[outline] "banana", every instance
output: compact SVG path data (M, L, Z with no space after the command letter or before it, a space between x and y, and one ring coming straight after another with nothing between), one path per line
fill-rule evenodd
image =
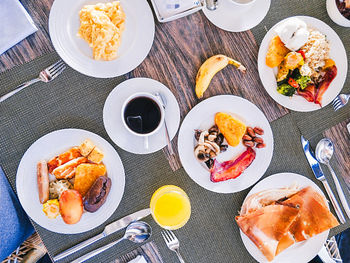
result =
M246 69L241 63L231 58L224 55L218 54L220 55L215 55L207 59L201 66L197 74L196 79L196 84L195 91L198 98L202 98L204 93L208 87L212 79L216 73L224 68L229 64L231 64L237 68L244 73Z

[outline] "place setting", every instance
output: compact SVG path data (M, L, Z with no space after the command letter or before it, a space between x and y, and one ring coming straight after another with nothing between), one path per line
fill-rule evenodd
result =
M0 46L1 79L4 84L0 89L0 111L16 106L16 110L4 110L2 115L0 173L9 186L0 185L0 192L13 195L3 199L0 242L10 244L1 250L4 262L14 258L19 262L114 262L118 263L209 262L301 262L347 262L350 233L350 193L347 163L349 156L349 118L321 130L302 130L294 116L298 112L329 117L324 108L330 108L336 114L347 109L350 96L341 90L348 84L348 43L342 38L350 20L350 2L346 0L327 0L319 11L328 19L321 19L311 16L312 11L280 18L271 28L262 27L271 21L271 12L283 1L257 0L206 0L200 1L166 0L115 1L107 0L85 1L56 0L45 10L36 3L21 3L17 0L5 0L24 27L17 39L0 29L12 41ZM239 35L232 49L214 39L204 48L207 35L199 26L189 23L203 23L208 31L218 26L215 37ZM177 62L185 59L196 62L185 68L191 88L179 86L183 64ZM256 50L237 61L240 45L257 46ZM200 40L182 50L175 47L185 34L187 39ZM42 245L42 250L25 240L35 234ZM254 79L241 89L237 86L247 76ZM32 223L26 231L18 230L24 220ZM8 200L23 210L23 215L10 208ZM7 66L21 59L23 64L6 71ZM258 30L265 36L258 46L255 38ZM171 61L158 68L153 59ZM180 161L178 169L172 168L170 157ZM34 12L37 7L44 12L41 18ZM201 50L200 60L195 60L196 50ZM15 242L20 233L30 233ZM170 50L164 41L174 42ZM51 46L41 46L44 38ZM35 60L26 64L27 55ZM38 53L47 50L54 50L51 54ZM28 78L19 72L29 72ZM278 118L270 118L278 112Z

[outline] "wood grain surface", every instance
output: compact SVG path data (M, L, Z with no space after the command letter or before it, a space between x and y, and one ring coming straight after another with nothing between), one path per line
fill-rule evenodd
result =
M327 130L323 133L324 137L331 139L334 144L334 155L331 161L331 164L336 173L340 175L350 190L350 136L349 132L346 127L350 120L350 119L342 122L338 124Z
M134 77L147 77L155 79L166 85L174 94L180 106L182 120L190 109L199 102L194 93L195 77L200 66L210 56L221 53L241 61L247 67L247 72L243 74L230 65L216 74L202 100L214 95L225 94L232 94L246 98L258 106L265 114L270 122L287 114L288 110L275 103L265 90L260 81L257 68L257 61L258 47L253 35L250 31L239 33L226 32L212 25L202 12L198 12L189 16L167 23L156 22L156 30L154 43L149 54L142 64L126 76L129 78ZM39 30L0 56L0 72L29 61L41 55L54 50L49 37L48 26L48 17L53 0L43 0L37 1L21 0L22 3L34 20ZM177 170L181 166L177 153L174 157L169 156L167 149L163 149L173 170ZM173 141L174 148L176 149L177 136Z

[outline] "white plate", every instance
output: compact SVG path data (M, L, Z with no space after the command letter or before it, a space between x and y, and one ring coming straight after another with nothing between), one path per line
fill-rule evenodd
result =
M206 17L216 26L224 30L232 32L240 32L248 30L258 25L263 19L266 15L270 7L271 0L258 0L251 4L246 6L242 5L238 5L230 0L219 0L218 8L213 11L208 10L205 6L202 10Z
M265 59L270 41L275 35L274 28L285 20L282 20L270 29L265 36L260 47L258 57L258 68L261 81L269 95L278 103L287 108L295 111L306 112L317 110L321 108L320 106L314 103L306 101L303 97L294 95L293 97L287 97L277 92L277 86L275 74L276 70L268 67L265 62ZM326 35L330 43L330 58L335 61L338 71L336 78L332 82L326 92L324 93L322 101L322 107L328 105L339 93L343 87L346 78L348 65L346 52L343 44L340 38L332 28L322 21L312 17L302 16L295 16L306 22L308 26L320 31L321 33Z
M292 263L296 262L301 263L307 263L316 256L321 249L327 238L329 233L329 229L307 240L296 243L279 254L271 263ZM261 181L252 188L244 201L251 195L258 192L269 189L276 188L289 187L295 183L302 188L309 186L311 186L318 192L325 197L320 188L312 181L306 177L295 173L279 173L268 177ZM259 262L267 263L268 261L262 253L248 237L240 230L241 237L244 244L249 253Z
M38 224L42 227L53 232L68 234L73 234L87 231L99 226L107 220L114 212L117 208L123 196L125 184L125 177L123 165L119 156L115 150L108 142L98 135L91 132L79 129L62 129L50 133L40 138L30 146L21 159L17 172L16 183L17 193L21 204L28 215ZM108 176L112 183L110 192L104 204L94 213L84 212L79 222L72 225L65 224L60 215L55 219L51 219L47 218L42 210L42 205L39 201L37 186L36 164L43 159L48 160L72 147L81 144L85 139L89 139L102 150L105 155L103 161L106 167Z
M273 153L273 134L269 123L265 116L256 105L243 98L231 95L221 95L212 97L203 101L197 105L188 113L183 122L180 129L178 139L178 149L181 162L188 175L198 184L208 190L219 193L234 193L248 188L260 179L267 169L271 161ZM198 161L194 154L195 141L194 134L194 129L207 129L214 125L214 117L217 112L226 112L231 114L242 120L248 126L257 126L263 128L265 133L263 137L266 147L262 149L256 149L256 157L252 164L237 178L221 182L214 183L210 179L210 173L205 164ZM218 155L217 160L221 161L231 160L243 152L247 148L241 144L236 147L229 147L227 151Z
M50 11L49 22L49 30L51 40L57 52L60 56L69 66L82 73L89 76L103 78L107 78L119 76L128 73L139 65L146 57L150 50L153 43L155 28L152 12L146 0L120 0L123 9L126 15L125 28L122 37L121 45L118 50L118 56L115 60L109 61L97 61L92 58L92 50L86 41L77 36L80 25L79 12L84 5L111 1L105 0L55 0Z
M142 92L154 93L159 92L165 97L167 104L165 111L165 119L169 131L170 139L174 138L179 126L180 120L180 113L179 106L175 97L167 87L161 83L155 80L147 78L133 78L120 83L117 87L112 90L106 100L103 111L103 119L105 128L110 138L120 147L126 151L137 154L147 154L155 152L161 149L167 145L164 124L157 133L149 136L149 147L147 150L143 145L143 138L132 134L124 127L121 117L121 112L123 104L128 97L135 93Z

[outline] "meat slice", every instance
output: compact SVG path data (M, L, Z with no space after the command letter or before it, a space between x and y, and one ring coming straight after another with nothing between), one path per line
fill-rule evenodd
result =
M238 158L234 160L230 160L222 163L220 163L216 160L214 160L214 164L210 171L211 175L210 178L212 182L218 182L236 178L243 173L244 170L247 169L254 160L256 156L256 154L254 150L250 147L248 147L246 151L241 154Z
M84 157L79 157L77 158L72 160L56 168L52 171L52 173L58 180L63 179L70 179L74 177L77 166L80 164L88 162L88 159Z
M82 156L80 152L78 147L74 147L69 150L59 155L54 157L50 160L49 159L48 165L49 173L52 173L54 169L74 159Z

